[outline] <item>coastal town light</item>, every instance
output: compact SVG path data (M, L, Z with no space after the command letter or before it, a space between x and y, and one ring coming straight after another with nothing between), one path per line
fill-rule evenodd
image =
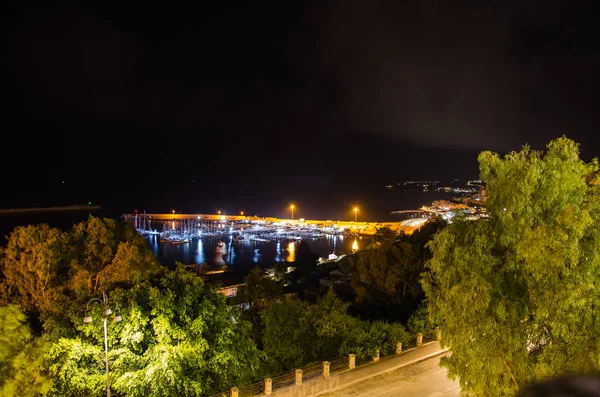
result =
M290 206L291 210L291 216L293 222L294 219L294 213L295 205L293 204Z
M357 213L359 208L355 206L354 209L353 207L355 218L354 220L356 223L357 219Z

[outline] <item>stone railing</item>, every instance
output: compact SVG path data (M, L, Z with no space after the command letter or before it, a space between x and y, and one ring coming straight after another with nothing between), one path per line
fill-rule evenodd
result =
M278 390L285 388L298 386L318 379L329 378L332 374L355 369L359 366L380 361L380 350L376 350L375 356L368 358L359 359L355 354L350 354L346 357L342 357L332 361L327 361L301 369L297 369L293 372L272 378L265 378L264 381L241 387L233 387L232 389L210 396L211 397L251 397L267 395L271 394ZM418 348L429 342L441 340L441 330L438 328L423 333L419 333L404 346L399 340L396 344L395 355L401 354L407 349Z

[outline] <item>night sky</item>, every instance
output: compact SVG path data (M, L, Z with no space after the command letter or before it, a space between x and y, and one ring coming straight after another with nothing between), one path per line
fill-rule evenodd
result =
M70 1L51 6L24 1L3 10L2 75L2 208L95 202L120 213L134 210L212 212L219 209L281 215L289 202L299 202L324 218L333 201L342 206L361 201L387 184L406 179L476 178L478 174L476 156L483 149L505 153L528 144L540 149L550 140L564 134L582 144L582 156L588 160L600 153L598 98L600 61L597 16L592 2L554 1L394 1L325 0L289 2L254 2L242 8L227 8L226 2L196 2L196 7L160 2L87 4Z

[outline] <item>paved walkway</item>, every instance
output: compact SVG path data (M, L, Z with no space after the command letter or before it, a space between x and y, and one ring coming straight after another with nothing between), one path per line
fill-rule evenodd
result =
M336 392L321 394L320 397L340 397L344 396L359 397L391 397L395 396L412 397L460 397L461 390L458 381L453 381L447 378L447 370L439 366L440 355L415 364L406 366L368 379L340 389Z
M418 348L409 349L402 354L384 357L378 362L373 362L356 368L353 371L354 378L358 381L367 378L383 374L433 357L438 356L446 352L447 350L441 348L439 342L430 342Z
M328 378L319 378L306 382L301 385L289 387L274 391L274 397L310 397L327 395L336 396L343 396L354 390L363 390L364 394L354 394L358 396L372 396L375 388L387 385L392 389L382 389L378 391L379 395L389 397L397 394L395 388L400 387L396 380L408 378L405 373L396 373L402 370L421 373L425 371L424 367L434 372L430 374L435 380L424 380L424 383L443 381L445 377L445 372L440 372L439 363L439 357L448 352L441 348L438 342L430 342L421 347L408 350L401 354L384 357L378 362L372 362L356 367L355 369L334 373ZM458 384L450 384L445 388L452 388ZM414 394L420 396L429 396L429 394Z

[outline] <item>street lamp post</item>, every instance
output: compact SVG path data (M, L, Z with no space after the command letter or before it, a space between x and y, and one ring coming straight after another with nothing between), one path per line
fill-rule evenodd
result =
M291 208L292 222L294 219L294 213L295 205L292 204L290 207Z
M354 213L355 217L354 221L357 222L357 217L358 207L354 207Z
M103 308L103 314L104 340L105 360L106 382L106 393L107 397L110 397L110 391L109 368L108 356L107 333L107 321L108 317L112 312L108 304L108 300L105 293L104 291L102 300L98 298L94 298L89 301L86 306L85 314L84 319L84 323L88 323L92 322L92 317L90 316L89 307L90 303L96 302L101 304ZM114 322L120 322L122 319L119 313L118 308L113 319Z

